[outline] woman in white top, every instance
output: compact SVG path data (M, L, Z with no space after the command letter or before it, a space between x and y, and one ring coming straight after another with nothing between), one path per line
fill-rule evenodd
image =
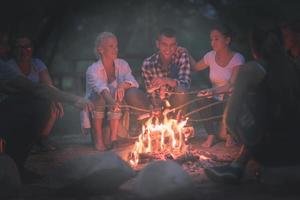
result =
M240 65L244 63L244 57L239 53L231 50L230 45L232 39L231 32L229 28L223 25L217 25L211 29L210 36L211 41L211 45L213 50L209 52L199 61L193 65L193 70L198 71L203 70L209 67L209 77L212 84L212 88L200 91L197 96L213 95L212 98L205 99L200 102L200 107L217 101L224 101L224 94L217 95L217 93L224 93L228 92L232 89L232 85L235 81L238 70ZM213 145L216 141L217 130L216 126L213 121L204 122L204 126L208 134L208 138L203 144L204 147L209 147ZM222 114L224 110L224 102L215 106L200 113L201 117L204 118ZM226 147L231 145L231 138L227 137ZM222 137L225 137L224 133L225 127L223 125L223 133Z
M96 37L95 46L95 53L99 60L88 67L86 74L86 98L90 99L96 107L92 114L92 123L90 123L90 117L85 113L81 113L82 121L82 128L85 129L92 128L92 137L94 146L96 150L101 151L115 147L117 143L117 133L120 119L122 114L119 105L124 99L127 104L144 109L148 109L150 102L145 93L144 93L138 89L139 85L132 74L129 65L125 60L117 58L118 54L118 41L115 35L109 32L103 32ZM106 121L103 120L105 116L106 106L108 106L107 119L109 120L110 132L110 136L104 137L102 127Z

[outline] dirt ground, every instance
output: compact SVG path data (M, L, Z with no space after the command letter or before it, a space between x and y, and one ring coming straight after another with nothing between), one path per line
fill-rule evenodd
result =
M300 192L299 188L300 182L300 166L295 166L283 168L264 169L259 179L255 176L256 170L259 166L255 163L250 163L243 179L240 184L232 185L216 184L209 180L203 172L203 165L194 165L196 163L188 162L181 165L192 177L196 186L196 190L192 193L193 199L202 199L206 200L223 199L237 200L244 199L262 199L266 200L271 199L300 199ZM58 149L52 152L45 152L37 154L31 154L27 162L26 167L34 171L43 176L66 161L77 157L96 153L91 144L91 140L89 135L75 134L69 135L60 135L54 136L50 139ZM228 163L237 155L239 147L225 148L223 142L221 142L211 148L201 148L204 137L195 137L190 144L192 150L204 153L209 156L214 157L214 162L206 163L212 165L219 165ZM35 185L25 185L22 191L22 199L59 199L63 200L74 199L131 199L132 197L121 192L103 196L89 196L82 198L74 197L52 196L48 196L47 192L43 191ZM129 152L132 148L134 140L124 140L118 148L113 150L125 160Z

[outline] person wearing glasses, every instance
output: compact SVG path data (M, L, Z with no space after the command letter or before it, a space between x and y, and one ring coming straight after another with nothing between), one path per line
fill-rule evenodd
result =
M6 63L11 66L15 71L24 76L28 79L35 83L41 83L46 84L53 87L53 82L51 78L47 68L43 61L37 58L33 57L34 53L34 49L33 44L30 38L26 36L21 36L16 39L14 50L14 57ZM63 107L61 103L52 100L49 104L49 115L47 119L44 127L41 133L41 137L38 141L35 147L33 147L32 152L36 153L40 151L52 151L56 149L53 145L51 145L48 139L50 132L53 127L56 120L63 117L64 113Z
M4 141L4 147L0 153L0 161L3 161L3 155L7 155L12 158L16 165L22 180L26 182L35 179L34 173L25 168L25 164L30 150L40 133L48 113L50 101L60 101L71 105L80 110L93 111L93 103L82 97L70 94L62 91L52 86L45 84L33 82L15 70L5 62L0 60L0 136L0 140ZM3 173L0 173L0 183L3 185L12 183L10 177L6 176L5 171L0 164Z

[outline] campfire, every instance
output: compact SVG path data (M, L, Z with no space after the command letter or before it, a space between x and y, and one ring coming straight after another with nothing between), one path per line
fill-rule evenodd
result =
M219 153L220 155L216 152L213 153L209 151L199 148L195 148L193 144L189 140L195 136L194 128L187 125L189 119L183 117L181 111L176 112L176 109L170 109L170 105L169 102L165 102L165 107L159 111L145 114L138 119L145 119L146 121L143 125L141 134L138 137L132 149L127 156L127 161L134 169L139 170L143 168L148 163L155 160L173 160L182 166L183 169L192 176L198 176L199 174L203 174L203 168L221 165L232 161L238 152L232 153Z
M158 114L151 114L145 123L142 128L142 132L139 136L137 141L136 141L133 149L130 153L128 159L131 166L135 167L140 163L142 158L158 155L165 157L165 158L174 159L183 154L187 152L188 146L186 143L188 138L194 133L192 127L186 127L187 122L189 118L182 119L180 110L175 116L175 110L167 107L163 111Z

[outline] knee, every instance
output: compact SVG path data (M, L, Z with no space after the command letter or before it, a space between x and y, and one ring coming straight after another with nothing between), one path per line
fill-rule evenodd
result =
M234 125L235 127L234 123L235 124L234 120L228 117L227 113L224 113L223 118L223 122L226 127L230 133L233 133L234 131Z
M117 112L109 111L107 114L108 120L120 120L122 116L122 113L121 112Z
M99 112L104 112L105 110L105 101L103 96L95 95L93 95L90 99L94 105L96 111Z
M134 98L138 96L141 91L137 88L128 88L125 93L125 97L128 98Z

